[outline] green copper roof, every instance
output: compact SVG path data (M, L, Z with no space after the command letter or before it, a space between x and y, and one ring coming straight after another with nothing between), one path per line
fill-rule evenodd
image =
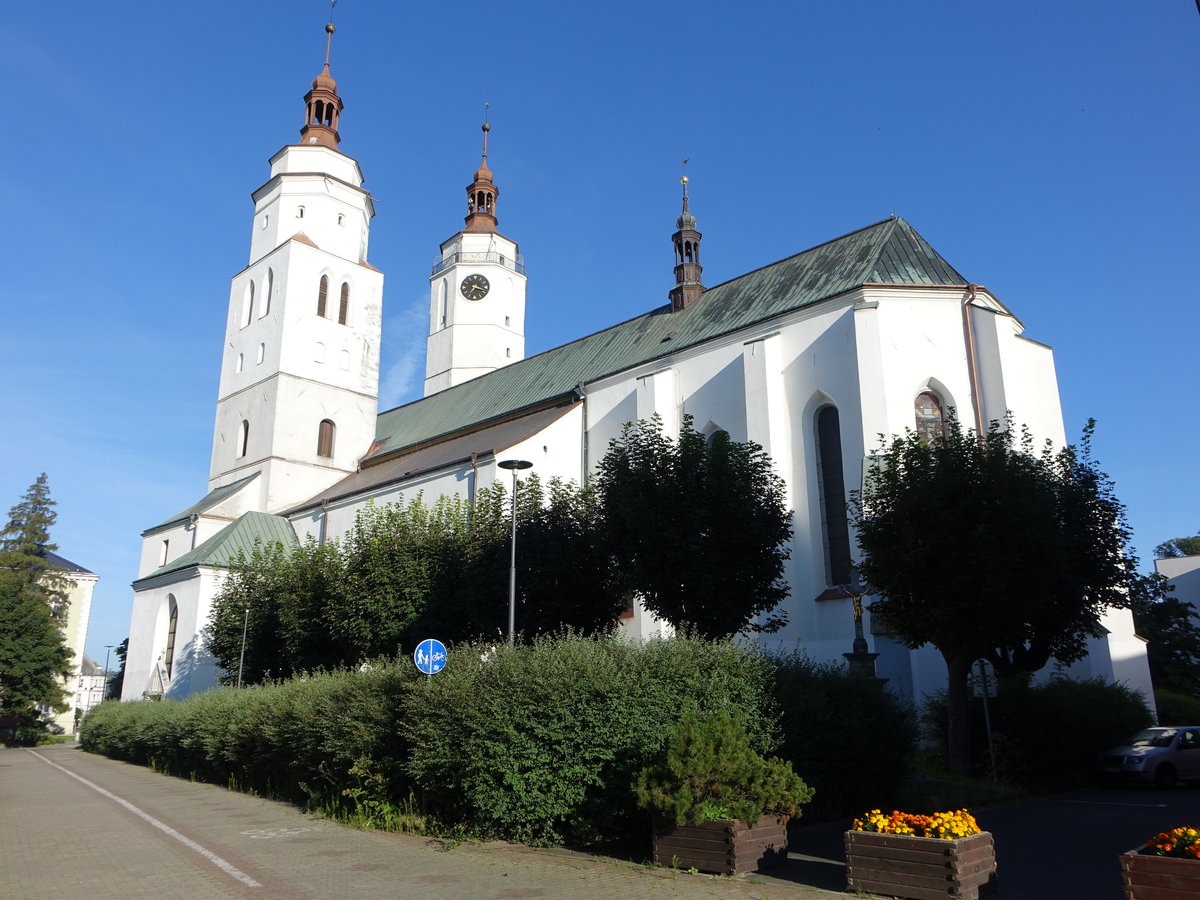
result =
M147 530L144 534L150 531L188 519L191 515L200 513L216 505L236 493L244 486L259 475L257 471L250 475L224 486L216 488L195 504Z
M376 442L367 460L507 414L571 391L580 385L841 294L865 284L927 285L968 283L905 220L893 217L710 288L686 309L672 314L670 304L602 331L517 362L378 416Z
M282 517L259 512L247 512L193 549L162 567L135 581L135 585L142 581L196 566L203 565L225 568L242 551L248 556L257 544L280 542L287 546L295 546L298 542L291 523Z

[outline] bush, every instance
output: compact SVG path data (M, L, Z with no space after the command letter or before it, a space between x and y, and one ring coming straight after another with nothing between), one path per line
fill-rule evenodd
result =
M1150 714L1141 694L1125 685L1105 683L1102 679L1078 680L1058 676L1034 685L1028 675L1000 679L997 697L989 700L998 777L1033 790L1056 790L1082 785L1096 778L1099 753L1124 741L1129 735L1150 724ZM981 702L974 702L971 739L975 772L982 776L990 771L986 733ZM940 743L945 746L945 717L944 695L934 695L927 704L924 719Z
M1200 699L1187 695L1163 690L1155 691L1155 701L1159 723L1165 725L1183 725L1200 723Z
M407 697L405 717L413 731L413 753L408 770L448 823L469 826L476 834L544 844L623 833L650 837L646 815L637 811L631 786L636 772L660 755L676 722L682 714L728 712L742 715L751 746L763 753L773 744L768 662L752 650L732 643L681 637L639 645L615 638L590 639L570 634L543 637L518 648L456 647L444 671Z
M737 819L754 826L765 814L799 816L799 807L811 799L814 792L794 772L790 764L775 757L765 759L751 749L748 735L737 720L724 711L703 719L687 713L671 733L663 759L639 772L635 784L635 795L640 806L672 820L679 826L700 824L711 819Z
M401 767L408 754L406 730L394 716L401 706L398 697L420 679L410 665L380 666L369 672L348 671L318 674L244 690L220 689L180 701L129 703L107 701L89 712L81 724L82 749L154 768L163 772L229 786L338 813L362 813L364 804L376 809L404 803L411 787Z
M888 691L882 682L849 672L844 666L833 663L816 663L799 652L773 657L773 695L780 711L779 729L782 738L778 750L817 792L805 815L821 821L857 814L862 809L893 804L896 791L907 770L916 739L914 711Z

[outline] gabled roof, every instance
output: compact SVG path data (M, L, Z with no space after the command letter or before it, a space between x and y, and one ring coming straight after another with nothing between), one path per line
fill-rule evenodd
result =
M259 512L247 512L195 548L145 576L134 581L134 586L143 581L200 565L224 568L240 553L250 554L256 545L279 542L287 546L294 546L299 542L290 522L283 517Z
M405 448L476 424L499 418L572 391L577 385L595 380L841 294L866 284L925 285L966 285L967 281L904 220L895 216L710 288L684 310L673 313L669 304L599 332L520 361L379 415L375 443L362 462L364 466Z
M201 513L234 495L243 487L258 476L259 472L255 472L250 475L224 486L216 488L210 492L201 500L181 512L146 530L143 534L170 525L186 520L195 514Z
M83 567L68 560L56 553L47 550L42 553L42 557L50 568L67 573L80 574L95 574Z

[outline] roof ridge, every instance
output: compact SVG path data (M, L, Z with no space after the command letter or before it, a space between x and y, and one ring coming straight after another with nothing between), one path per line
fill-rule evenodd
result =
M897 216L891 216L887 218L853 230L805 249L760 266L706 289L706 293L733 283L764 270L807 254L855 235L898 220L904 221Z

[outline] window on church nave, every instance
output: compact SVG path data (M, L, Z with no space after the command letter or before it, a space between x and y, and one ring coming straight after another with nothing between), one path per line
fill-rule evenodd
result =
M851 554L840 437L840 416L835 406L825 406L817 412L816 419L818 473L827 580L828 585L845 585L850 583Z
M348 283L343 282L341 286L339 305L338 323L343 325L347 324L349 305L350 288Z
M177 603L173 595L168 595L169 613L168 628L166 638L166 643L163 653L163 662L168 680L172 676L175 648L178 614L178 608Z
M237 458L245 457L248 449L248 441L249 425L248 420L243 420L240 427L237 451Z
M319 282L317 309L317 315L321 317L325 317L326 313L328 293L328 276L322 275Z
M318 436L317 455L326 458L332 458L333 455L336 426L331 420L326 419L321 421L319 425Z
M257 351L257 357L256 361L258 365L264 362L265 356L265 343L259 343Z
M946 428L945 416L941 401L933 392L927 391L919 394L915 401L915 410L916 432L919 438L926 443L930 443L935 439L944 437Z

